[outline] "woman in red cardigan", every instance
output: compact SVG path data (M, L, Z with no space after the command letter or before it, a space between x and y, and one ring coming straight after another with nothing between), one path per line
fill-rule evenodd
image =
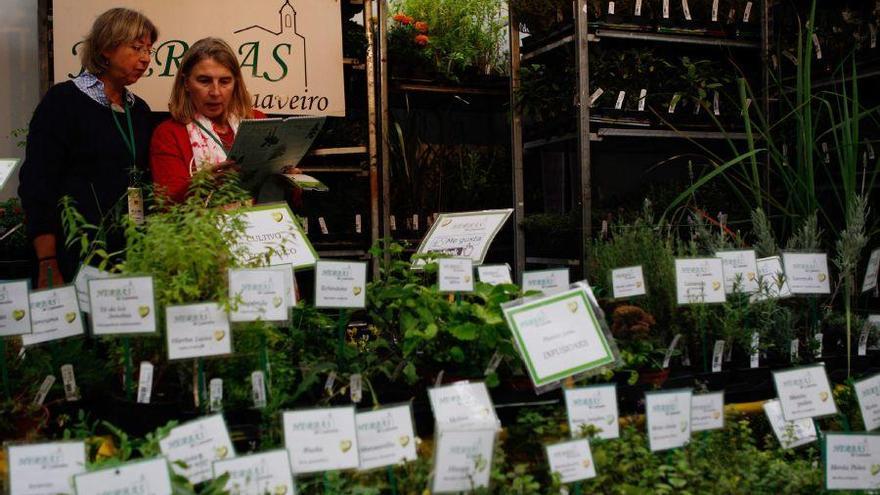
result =
M185 199L193 174L205 170L222 173L235 168L235 163L227 160L227 153L232 146L239 123L242 119L265 118L265 114L251 108L251 97L247 89L235 54L225 41L215 38L205 38L192 45L184 55L174 82L169 107L171 117L156 128L152 137L150 152L150 163L154 184L158 193L167 195L172 201L179 202ZM290 173L300 173L296 168Z

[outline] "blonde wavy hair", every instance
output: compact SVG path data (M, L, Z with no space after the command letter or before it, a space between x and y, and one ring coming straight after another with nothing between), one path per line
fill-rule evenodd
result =
M113 50L124 43L132 43L148 35L153 43L158 39L158 29L148 18L138 11L125 8L112 8L99 15L94 22L89 33L84 40L80 57L83 67L92 74L99 75L105 72L109 67L109 62L103 54L107 51Z
M250 95L246 87L238 61L231 47L224 40L217 38L203 38L192 45L184 55L174 81L169 104L169 110L173 119L184 124L192 122L197 111L185 88L185 83L196 65L203 60L210 59L227 68L233 75L235 81L232 98L227 110L227 116L233 115L241 119L252 118L253 112Z

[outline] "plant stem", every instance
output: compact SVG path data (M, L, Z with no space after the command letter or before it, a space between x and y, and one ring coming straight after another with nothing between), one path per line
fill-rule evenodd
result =
M387 466L387 474L389 482L391 489L392 495L398 495L398 490L397 481L394 472L393 466Z
M205 380L204 363L203 358L197 358L197 382L198 390L199 408L202 409L206 407L204 395L205 384Z
M131 401L134 397L133 365L132 361L130 337L127 336L123 337L124 361L124 371L123 384L127 400Z

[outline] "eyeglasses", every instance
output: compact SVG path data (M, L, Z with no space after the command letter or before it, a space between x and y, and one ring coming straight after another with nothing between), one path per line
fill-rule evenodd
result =
M157 50L149 46L135 45L130 45L130 48L136 52L140 55L145 55L152 56L156 54Z

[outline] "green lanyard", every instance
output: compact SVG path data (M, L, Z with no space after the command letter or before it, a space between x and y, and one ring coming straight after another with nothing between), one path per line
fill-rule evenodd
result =
M216 135L215 133L208 129L202 124L197 120L194 119L193 122L203 131L225 151L228 152L229 150Z
M128 104L126 102L124 109L128 130L128 134L126 135L116 114L117 112L111 107L111 112L115 124L132 158L132 169L136 169L136 150L133 126Z

